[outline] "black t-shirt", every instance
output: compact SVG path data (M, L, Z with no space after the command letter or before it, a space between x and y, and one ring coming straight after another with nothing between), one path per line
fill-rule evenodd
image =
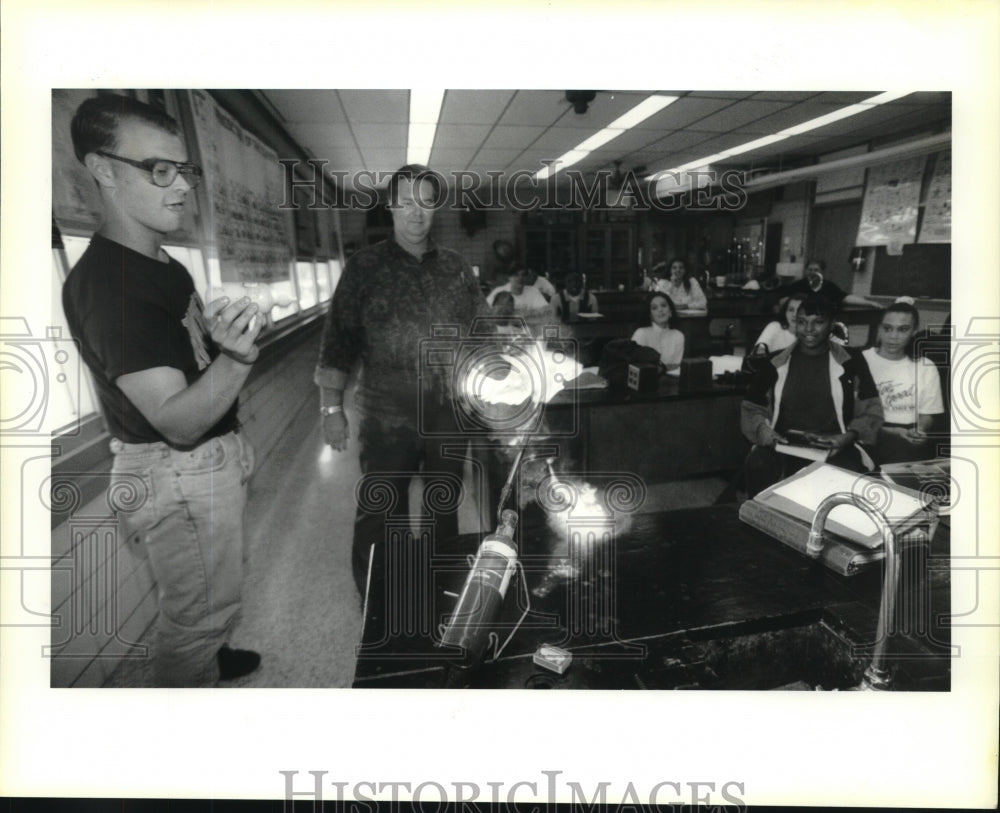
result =
M111 435L127 443L167 442L116 386L119 376L158 367L172 367L182 372L189 385L199 378L203 369L218 355L190 275L178 261L159 262L97 234L68 276L62 291L63 306L71 333L78 342L81 356L91 371ZM203 439L221 435L238 428L236 402Z
M809 283L808 278L803 278L782 289L781 294L788 295L795 293L802 293L806 295L817 293L821 295L836 306L840 307L848 294L834 283L824 278L819 291L813 291Z
M790 429L825 434L840 433L840 429L832 398L829 353L812 356L793 350L788 361L789 368L781 396L781 403L775 430L780 434Z

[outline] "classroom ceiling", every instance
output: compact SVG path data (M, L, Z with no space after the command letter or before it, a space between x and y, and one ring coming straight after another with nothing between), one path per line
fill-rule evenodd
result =
M728 91L600 90L586 112L578 115L562 90L486 90L446 90L428 165L441 172L474 171L484 177L487 171L539 170L542 160L557 158L611 122L652 93L679 96L675 102L592 153L573 167L586 173L616 169L650 172L671 168L762 137L875 96L882 91ZM409 102L409 90L272 90L256 92L288 132L312 157L328 160L330 169L347 171L391 171L406 163ZM946 92L917 92L814 130L722 161L716 165L775 171L814 163L818 156L866 143L884 143L898 136L928 134L951 128L951 94Z

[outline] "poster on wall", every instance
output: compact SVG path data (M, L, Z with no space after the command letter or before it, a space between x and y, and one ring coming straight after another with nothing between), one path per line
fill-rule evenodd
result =
M921 156L872 167L869 171L856 246L885 246L890 254L901 254L903 244L915 242L920 192L926 158Z
M951 243L951 154L950 150L937 154L934 168L926 197L924 213L919 239L919 243Z
M210 257L218 260L221 282L277 282L289 279L292 253L288 213L278 208L283 199L282 173L275 151L248 132L204 91L191 90L189 96L208 189L210 231L208 238Z

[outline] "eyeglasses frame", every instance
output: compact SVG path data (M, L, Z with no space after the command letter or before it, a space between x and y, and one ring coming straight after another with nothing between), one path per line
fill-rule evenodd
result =
M165 186L156 183L153 174L153 169L156 163L162 162L174 165L178 174L183 175L188 186L193 188L199 184L203 177L203 169L197 164L190 162L179 162L162 158L152 158L139 161L100 150L94 152L100 156L113 159L130 165L149 173L151 182L159 188L169 188L176 180L177 175ZM188 178L192 176L197 179L194 183Z

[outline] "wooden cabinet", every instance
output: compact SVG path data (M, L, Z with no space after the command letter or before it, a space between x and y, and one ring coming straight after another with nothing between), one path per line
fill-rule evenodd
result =
M586 274L588 289L618 290L621 285L627 290L634 288L639 282L636 261L636 230L633 224L609 223L605 224L585 224L580 227L580 251L581 261L580 270Z
M522 243L524 265L539 273L545 273L553 283L559 284L567 271L576 269L578 265L577 254L578 242L576 225L567 226L525 226Z

